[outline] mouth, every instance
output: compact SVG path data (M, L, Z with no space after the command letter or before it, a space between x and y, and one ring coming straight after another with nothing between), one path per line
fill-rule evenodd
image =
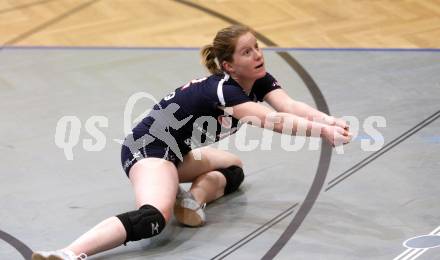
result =
M255 69L258 69L263 67L264 65L264 63L261 63L261 64L255 67Z

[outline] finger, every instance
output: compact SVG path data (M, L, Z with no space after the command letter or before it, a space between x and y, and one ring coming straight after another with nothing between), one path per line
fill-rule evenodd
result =
M343 144L348 143L351 139L351 137L347 135L339 135L337 133L334 137L333 142L338 145L339 144Z
M345 139L344 144L345 142L345 144L350 142L352 138L350 137L352 136L347 136Z
M353 135L352 133L345 129L344 130L344 134L343 135L351 138Z
M343 121L344 122L340 122L340 126L345 129L347 130L349 127L347 123Z
M336 132L341 135L346 135L347 131L343 128L339 126L337 126Z
M343 145L346 141L347 138L343 137L345 136L340 135L336 137L335 137L333 141L334 145L337 146Z
M349 127L346 121L342 119L339 119L338 117L337 121L337 125L338 125L343 128L347 130L348 130Z

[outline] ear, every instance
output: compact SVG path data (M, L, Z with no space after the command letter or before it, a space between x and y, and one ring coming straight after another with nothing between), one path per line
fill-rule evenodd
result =
M233 68L232 64L226 61L223 61L222 64L223 69L229 74L233 72L234 72L234 68Z

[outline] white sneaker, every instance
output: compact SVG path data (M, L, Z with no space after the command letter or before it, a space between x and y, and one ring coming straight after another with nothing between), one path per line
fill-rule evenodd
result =
M38 251L33 253L32 256L32 260L83 260L87 259L87 255L83 253L79 255L74 255L76 254L71 251L66 249L62 250L52 251Z
M206 203L201 205L196 201L191 193L185 190L179 185L179 189L174 207L174 213L176 218L181 224L192 227L197 227L201 226L205 223L206 219L204 208L206 207Z

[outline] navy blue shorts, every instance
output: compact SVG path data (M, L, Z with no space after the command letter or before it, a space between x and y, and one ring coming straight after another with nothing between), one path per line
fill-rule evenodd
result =
M121 161L123 169L127 176L129 178L129 173L132 166L138 161L144 158L159 158L164 159L173 163L177 167L181 161L173 151L163 142L159 140L155 140L155 141L141 148L134 151L131 151L129 147L123 144L121 150Z

